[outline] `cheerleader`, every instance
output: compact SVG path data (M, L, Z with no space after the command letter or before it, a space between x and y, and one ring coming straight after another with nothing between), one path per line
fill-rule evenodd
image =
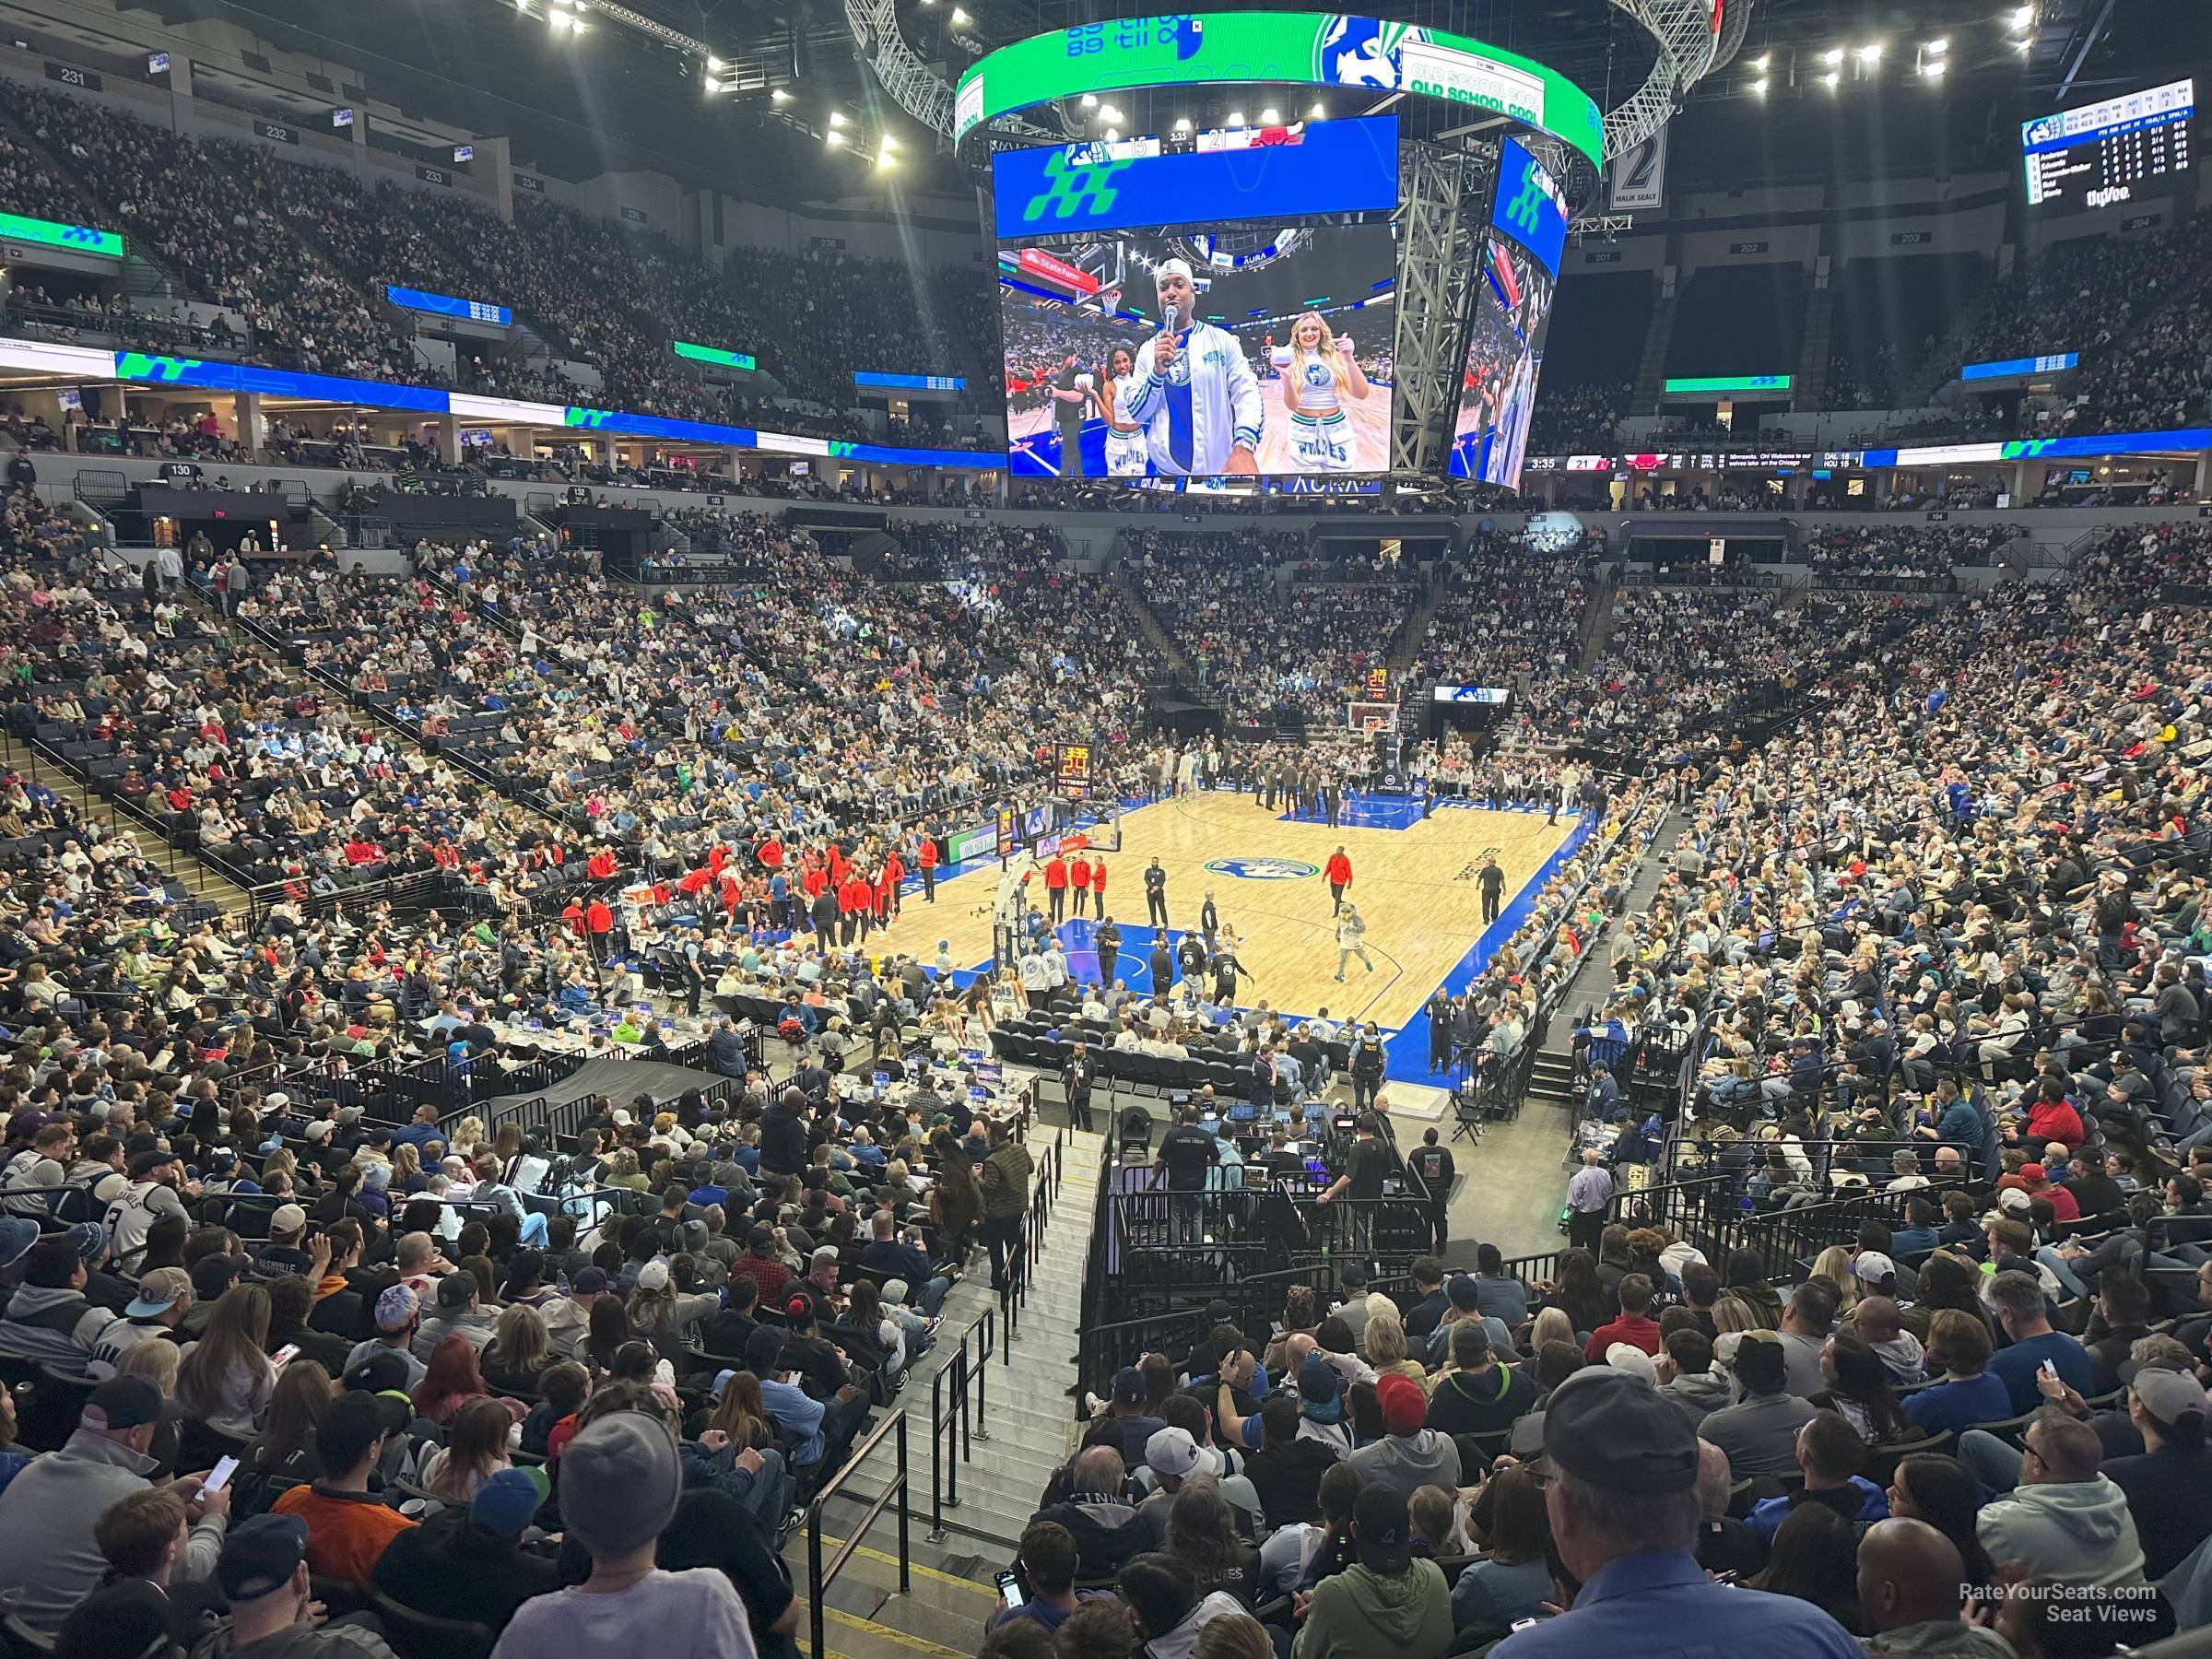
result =
M1120 413L1135 395L1134 383L1137 377L1135 355L1128 347L1115 347L1110 354L1107 377L1093 394L1106 423L1105 457L1110 477L1140 477L1147 472L1148 447L1144 429Z
M1288 347L1271 348L1271 356L1279 373L1288 418L1292 471L1300 473L1348 473L1356 470L1353 431L1342 402L1346 397L1363 401L1370 394L1371 384L1356 359L1348 336L1335 336L1319 312L1308 312L1294 321Z

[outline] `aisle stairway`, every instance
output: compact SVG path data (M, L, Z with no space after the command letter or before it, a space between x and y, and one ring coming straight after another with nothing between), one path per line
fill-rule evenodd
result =
M998 1300L990 1289L987 1258L979 1251L968 1277L953 1288L943 1308L939 1340L898 1398L908 1419L911 1579L908 1592L900 1594L896 1505L877 1516L823 1598L826 1651L847 1659L892 1659L900 1654L965 1659L975 1652L996 1602L992 1574L1007 1565L1050 1473L1072 1451L1077 1424L1070 1398L1084 1272L1094 1214L1102 1135L1070 1132L1062 1152L1060 1191L1052 1207L1024 1305L1016 1308L1012 1341L998 1322ZM945 1371L942 1397L948 1418L955 1394L959 1337L968 1332L971 1357L978 1353L986 1312L994 1327L980 1396L971 1384L970 1459L956 1467L957 1504L944 1509L945 1532L933 1537L931 1512L933 1378ZM893 1434L824 1506L822 1554L826 1563L860 1523L896 1465ZM795 1591L805 1598L810 1578L805 1528L792 1534L784 1553ZM812 1659L806 1610L796 1636L803 1659Z

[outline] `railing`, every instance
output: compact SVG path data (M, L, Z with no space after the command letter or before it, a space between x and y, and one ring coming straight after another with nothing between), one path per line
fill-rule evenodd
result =
M860 1546L866 1533L892 1500L897 1500L899 1592L911 1593L908 1412L894 1412L877 1427L814 1497L806 1514L810 1632L813 1659L827 1659L825 1630L827 1590ZM895 1436L897 1472L853 1527L825 1569L822 1551L822 1512L826 1502L840 1492L888 1436Z
M942 1542L948 1531L944 1511L959 1508L959 1465L971 1460L973 1440L990 1441L988 1430L972 1428L972 1418L984 1418L988 1361L995 1350L995 1312L988 1306L959 1337L953 1357L932 1376L931 1504L932 1529L927 1535L932 1543ZM953 1393L948 1404L944 1394L947 1378L952 1378ZM973 1385L972 1415L970 1396Z

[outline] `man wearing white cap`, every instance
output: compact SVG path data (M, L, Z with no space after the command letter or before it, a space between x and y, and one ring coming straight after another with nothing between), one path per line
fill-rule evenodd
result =
M1143 354L1145 372L1135 379L1125 414L1145 429L1155 472L1163 476L1207 477L1227 474L1254 475L1265 418L1262 392L1241 346L1230 333L1194 319L1196 290L1189 264L1172 257L1155 268L1163 328Z

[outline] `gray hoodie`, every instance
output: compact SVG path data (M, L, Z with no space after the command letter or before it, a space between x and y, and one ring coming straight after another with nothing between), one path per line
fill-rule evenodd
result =
M1983 1508L1977 1521L1977 1537L2000 1570L2013 1560L2026 1561L2032 1576L2065 1584L2109 1588L2144 1583L2145 1559L2124 1491L2100 1473L2088 1481L2029 1485Z
M2015 1659L2015 1651L2009 1642L1994 1631L1956 1618L1924 1621L1860 1639L1869 1659Z
M1693 1427L1700 1425L1709 1414L1731 1403L1732 1386L1728 1375L1717 1370L1701 1373L1681 1373L1659 1391L1674 1401L1688 1418Z
M241 1644L228 1623L202 1639L192 1650L192 1659L396 1659L392 1649L379 1637L365 1630L342 1626L318 1628L300 1621L253 1642Z

